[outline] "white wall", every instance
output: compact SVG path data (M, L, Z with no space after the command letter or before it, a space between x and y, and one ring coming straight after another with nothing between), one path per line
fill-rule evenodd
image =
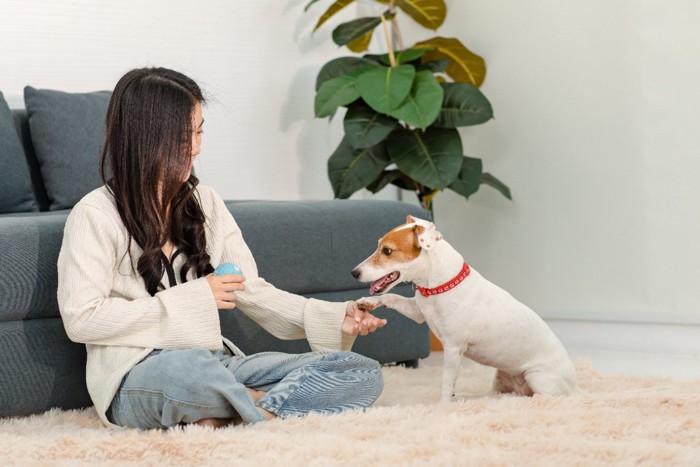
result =
M131 68L143 66L164 66L177 69L193 77L210 95L209 105L204 109L205 135L202 156L196 168L202 180L216 187L226 198L254 198L287 199L332 197L332 190L326 179L325 161L332 134L326 121L313 119L314 80L319 67L338 50L327 35L310 35L315 16L302 14L306 0L233 2L226 0L189 1L179 0L4 0L0 6L0 88L13 106L22 106L22 90L25 85L69 91L87 91L112 88L121 75Z
M696 200L700 198L700 140L693 130L700 125L700 91L694 79L700 75L700 33L696 26L700 13L700 3L693 0L570 0L448 0L449 16L439 34L457 37L486 59L488 74L482 89L494 105L496 120L464 131L465 153L484 159L485 167L511 186L515 200L511 203L486 186L467 202L448 191L436 197L436 218L441 230L477 269L546 316L607 316L618 319L700 322L700 245L700 220ZM318 68L326 61L346 53L330 42L330 25L311 36L311 27L327 2L320 2L305 16L302 11L307 0L206 1L4 0L0 9L0 88L14 105L20 105L23 85L74 91L109 89L125 71L135 66L158 65L179 69L195 78L212 95L205 113L205 142L197 170L204 182L214 186L227 198L326 199L333 195L326 177L326 160L342 135L337 123L313 119L313 85ZM407 44L432 34L405 24L404 34Z
M700 321L700 245L700 219L697 202L700 197L700 142L696 128L700 123L700 92L695 80L700 71L700 33L696 26L700 13L700 3L691 1L560 1L554 0L497 2L481 1L451 1L450 22L459 24L460 36L487 60L488 75L482 88L495 107L496 120L464 132L467 154L484 157L485 167L510 184L515 200L507 203L495 191L484 188L467 203L448 193L437 202L436 216L446 234L482 271L547 316L569 315L624 319Z

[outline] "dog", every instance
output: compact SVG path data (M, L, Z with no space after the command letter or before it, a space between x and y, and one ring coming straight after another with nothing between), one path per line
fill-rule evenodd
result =
M380 239L376 251L352 271L352 275L361 282L371 283L368 297L357 300L358 307L366 312L381 306L392 308L419 324L425 321L444 347L444 363L440 401L445 402L452 400L462 357L466 356L474 361L497 369L492 388L494 393L513 393L530 396L534 394L567 395L579 392L574 367L564 347L544 321L532 310L512 297L509 293L484 278L474 269L469 267L462 257L442 236L431 222L408 216L405 223L393 229ZM387 293L400 282L413 282L417 293L411 298Z

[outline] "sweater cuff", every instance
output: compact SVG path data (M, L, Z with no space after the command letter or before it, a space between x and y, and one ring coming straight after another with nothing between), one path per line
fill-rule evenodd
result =
M332 351L349 350L354 340L354 336L344 336L341 331L341 327L346 313L346 303L328 302L310 298L304 310L304 329L309 343L312 350L317 351Z
M207 281L205 278L199 278L160 292L156 294L162 303L166 311L166 316L163 322L163 328L175 342L186 345L193 341L197 341L198 345L206 345L211 349L217 349L222 347L220 322L215 300Z

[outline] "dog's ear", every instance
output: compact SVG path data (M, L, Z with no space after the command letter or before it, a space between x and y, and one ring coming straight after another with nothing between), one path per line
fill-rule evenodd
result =
M411 215L407 215L405 224L414 223L418 220L416 218Z
M414 231L417 237L418 246L424 249L429 250L433 248L438 241L442 239L442 235L435 229L435 225L432 223L428 223L425 225L417 225L414 227Z

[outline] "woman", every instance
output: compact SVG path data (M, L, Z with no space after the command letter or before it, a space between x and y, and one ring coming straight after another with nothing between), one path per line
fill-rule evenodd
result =
M383 389L379 363L348 351L356 335L371 332L387 323L357 309L354 303L334 303L306 298L278 290L258 276L256 264L233 218L215 191L200 185L190 169L201 148L203 94L195 82L180 73L162 68L133 69L119 80L111 97L106 122L106 138L101 167L104 186L86 195L73 209L67 221L58 263L59 283L57 300L67 333L73 341L87 344L87 387L98 414L104 423L146 429L193 423L218 426L240 421L248 423L312 412L331 413L371 405ZM314 352L298 355L263 353L246 357L220 333L218 309L232 309L236 306L278 338L307 338ZM213 267L226 262L238 264L245 275L212 276Z

